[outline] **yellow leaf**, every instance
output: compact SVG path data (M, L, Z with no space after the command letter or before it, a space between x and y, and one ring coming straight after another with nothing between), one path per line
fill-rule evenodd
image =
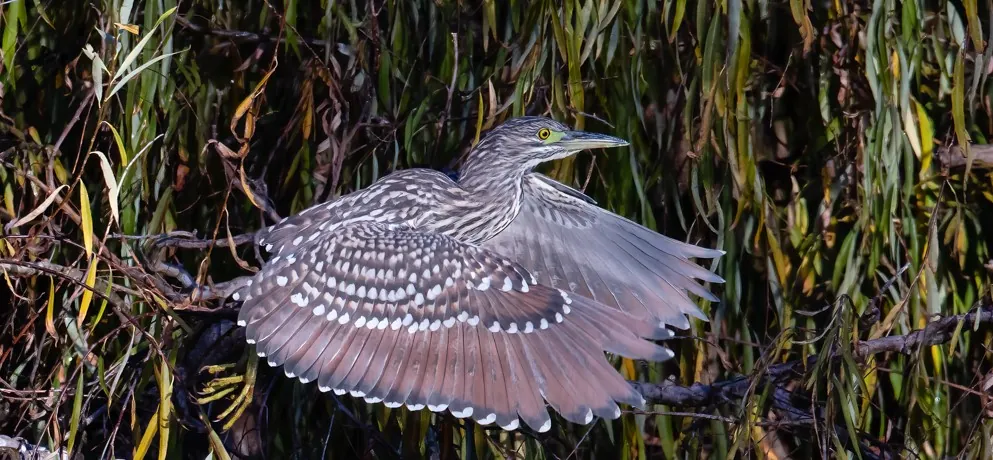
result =
M626 358L622 358L622 373L626 379L635 379L637 375L636 372L633 360Z
M157 408L155 413L149 422L142 436L140 443L137 447L133 457L136 460L143 460L151 445L152 440L155 436L158 430L159 423L158 422L158 415L159 409Z
M243 154L240 152L236 152L223 143L214 139L210 139L206 144L214 146L216 152L225 158L234 159L239 159L243 157Z
M165 460L168 449L169 434L170 430L171 401L173 390L173 380L170 369L168 360L162 359L160 367L160 371L156 374L159 379L157 383L160 390L160 402L158 414L159 436L159 460Z
M478 94L478 111L477 120L475 133L474 138L472 145L475 146L479 141L480 135L482 131L482 126L484 117L482 93L481 90Z
M11 183L6 183L4 189L4 196L3 194L4 201L4 205L6 209L10 215L15 215L14 202L14 198L13 189Z
M237 125L240 120L249 110L252 106L255 100L264 90L268 80L276 70L277 66L275 64L263 77L255 87L253 91L237 106L235 113L231 120L230 127L232 132L239 141L243 141L247 138L237 136Z
M115 23L115 26L122 30L126 31L134 35L139 35L139 27L133 24L129 24Z
M58 197L58 193L68 186L64 185L61 185L48 196L40 205L25 216L13 222L9 223L4 228L8 230L17 227L33 220L45 211L53 202Z
M227 451L221 439L202 412L201 412L200 417L208 431L209 437L209 442L212 454L219 460L231 460L231 458Z
M81 328L84 321L90 305L92 303L98 260L94 258L90 262L84 282L85 288L82 294L79 312L77 320L77 323Z
M915 101L912 101L917 113L917 118L919 126L919 133L921 137L920 145L921 149L921 177L924 177L925 172L929 170L931 164L933 159L933 155L934 139L933 141L934 129L930 119L922 106Z
M50 285L47 308L46 311L45 326L48 333L52 338L58 340L58 336L55 328L54 321L55 297L56 286L52 277L49 275Z
M952 96L952 114L954 130L960 147L966 159L966 168L963 177L964 184L967 185L974 157L970 147L971 141L966 125L965 106L965 85L964 70L966 57L964 52L960 51L957 56L954 67L953 75Z
M900 80L900 65L899 56L896 50L894 49L891 55L890 64L891 62L891 71L895 80Z
M264 209L259 203L248 185L247 177L244 168L243 163L239 167L239 171L241 182L243 186L243 189L247 196L254 206L255 206L259 209Z
M305 87L305 93L301 102L303 114L301 125L303 140L309 140L314 122L313 117L313 92L310 88L309 79L308 83ZM246 118L246 130L245 137L249 139L254 131L254 122L252 119Z
M814 41L815 32L811 21L806 12L806 3L801 0L790 0L790 7L794 20L800 28L800 33L804 43L803 54L806 55L810 50Z
M912 149L919 160L922 158L922 149L920 141L920 137L910 107L905 107L903 110L902 118L904 129Z
M36 128L32 126L31 125L28 129L28 133L29 135L36 144L42 144L40 137Z
M65 184L68 178L68 174L63 166L62 162L59 158L55 158L54 163L54 169L55 175L58 180L60 184Z
M245 117L244 132L243 136L245 139L249 139L253 136L255 128L255 117L252 112L248 112ZM312 125L312 119L308 120L304 120L305 129L304 136L304 140L309 139L310 129L310 125Z
M969 35L976 49L978 54L983 54L985 47L985 43L982 37L982 26L979 19L979 14L976 0L966 0L962 2L965 9Z
M105 121L103 123L109 128L112 133L119 151L120 156L121 158L122 164L128 164L128 155L125 148L123 141L119 133L114 126L109 123Z
M90 201L86 187L84 183L79 182L80 202L80 208L81 224L83 235L83 244L88 259L92 258L93 223L90 205Z

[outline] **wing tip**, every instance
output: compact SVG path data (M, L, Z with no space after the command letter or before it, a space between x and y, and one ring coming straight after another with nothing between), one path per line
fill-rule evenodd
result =
M536 428L539 433L544 433L549 431L551 427L551 418L547 417L541 425Z

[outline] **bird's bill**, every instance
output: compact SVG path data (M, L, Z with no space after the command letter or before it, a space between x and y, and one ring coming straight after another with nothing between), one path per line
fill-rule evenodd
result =
M577 151L591 149L620 147L629 145L628 141L615 137L602 134L580 131L567 131L558 143L561 146L570 151Z

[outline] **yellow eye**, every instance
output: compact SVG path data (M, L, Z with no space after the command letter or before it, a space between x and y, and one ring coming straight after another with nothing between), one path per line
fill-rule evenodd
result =
M546 140L550 137L551 131L547 128L541 128L537 133L537 137L541 140Z

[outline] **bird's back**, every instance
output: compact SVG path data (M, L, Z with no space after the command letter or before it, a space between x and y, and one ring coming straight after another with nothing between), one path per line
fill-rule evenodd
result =
M494 188L481 191L465 189L445 174L434 170L418 168L398 171L383 177L369 186L327 203L315 205L283 220L268 229L258 240L271 253L279 254L283 248L296 246L318 232L333 232L345 225L358 222L376 222L385 224L406 226L413 229L450 236L460 241L477 244L492 238L509 225L520 209L521 197L520 186Z

